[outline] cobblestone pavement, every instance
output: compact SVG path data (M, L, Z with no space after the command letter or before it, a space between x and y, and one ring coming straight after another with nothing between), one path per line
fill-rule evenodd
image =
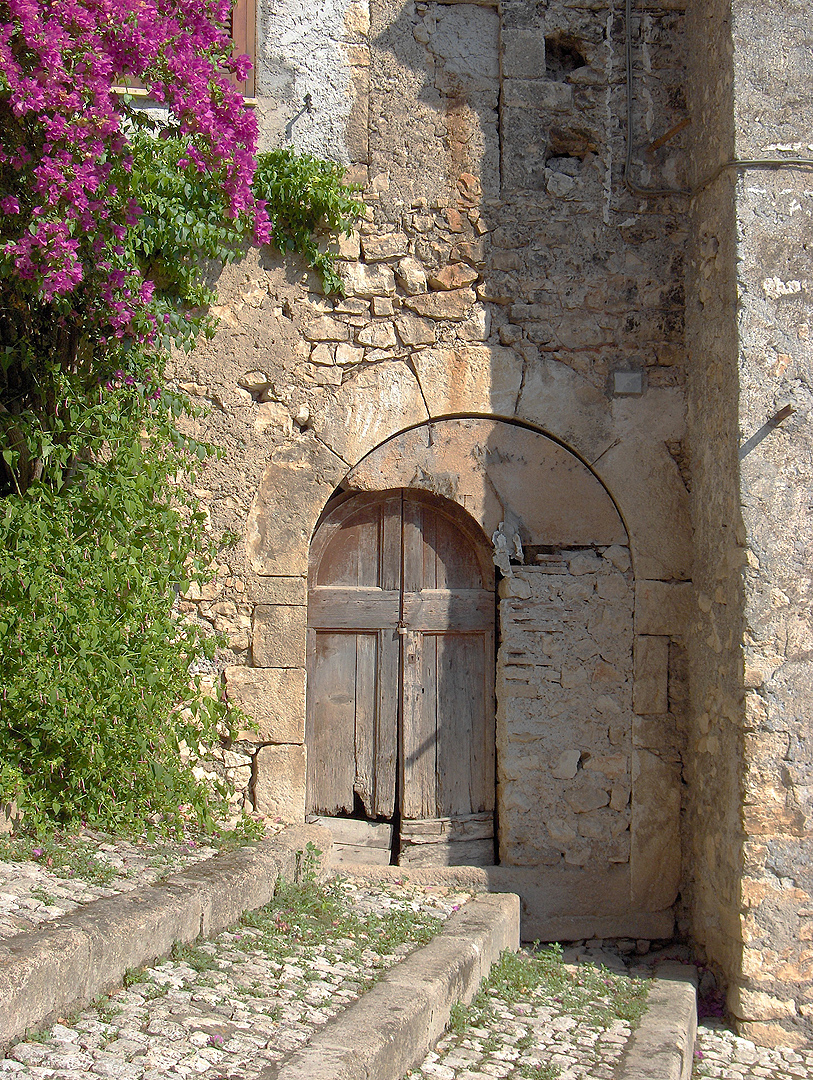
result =
M275 914L269 938L260 927L241 926L195 946L176 949L173 958L131 976L128 987L76 1016L54 1026L42 1041L18 1042L0 1062L0 1073L21 1080L73 1080L80 1077L108 1077L123 1080L158 1080L162 1077L253 1078L267 1063L280 1060L307 1042L312 1033L359 995L381 970L391 966L414 947L410 941L386 952L385 932L360 942L358 931L344 938L344 924L302 944L288 930L284 908ZM418 912L444 918L468 899L469 894L409 885L376 886L343 878L337 890L345 910L356 915L389 912L396 922L401 913Z
M149 885L192 864L211 858L218 853L217 849L193 840L172 842L136 843L118 839L114 843L88 830L77 839L77 850L70 854L63 848L61 857L70 858L70 865L61 867L53 865L56 860L49 855L50 846L32 849L43 854L22 861L0 861L0 939L31 929L44 922L61 917L83 904ZM279 831L283 825L266 823L267 836Z
M460 1033L448 1032L418 1068L408 1074L409 1080L496 1080L500 1078L537 1078L541 1080L613 1080L631 1032L631 1024L622 1019L598 1020L587 1015L587 1009L573 1009L572 1003L553 998L545 987L518 995L508 1004L493 995L492 1020L487 1026L469 1027ZM650 978L656 955L646 957L634 955L635 942L587 943L566 949L563 958L575 980L582 964L601 965L620 978Z
M727 1080L788 1080L792 1078L813 1079L813 1050L785 1048L765 1048L736 1035L721 1020L705 1020L700 1022L696 1043L693 1080L703 1080L707 1078L721 1078Z

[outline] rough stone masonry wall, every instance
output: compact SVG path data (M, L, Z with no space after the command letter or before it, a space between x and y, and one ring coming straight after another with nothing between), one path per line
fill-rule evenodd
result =
M730 976L729 1006L748 1034L764 1042L785 1043L813 1035L813 880L810 857L812 752L810 711L811 690L811 475L810 228L813 204L810 171L749 169L720 178L697 199L693 272L691 428L694 450L697 612L692 683L696 701L692 787L698 815L695 850L695 931ZM718 76L696 75L694 124L708 134L698 164L709 171L724 160L810 155L811 29L806 5L784 1L765 4L710 5L697 19L705 50L697 63ZM797 410L776 428L768 422L787 403ZM741 457L738 476L734 435L738 418Z
M656 935L667 932L678 882L679 852L675 843L685 674L681 657L686 584L690 569L683 442L682 254L687 239L678 199L645 200L624 193L624 24L613 4L551 2L545 11L523 4L374 4L368 28L361 4L336 5L317 49L310 6L282 5L260 13L259 107L267 139L285 141L350 161L370 210L359 231L337 244L348 296L325 298L317 280L295 261L255 251L220 280L221 328L213 341L177 363L176 380L212 408L190 426L226 451L204 468L196 487L218 535L229 529L241 539L223 549L215 585L183 602L188 616L203 619L226 633L229 643L211 674L260 726L229 749L226 765L257 809L294 820L304 813L305 626L308 547L315 520L353 465L394 433L443 415L514 417L558 438L590 465L614 496L628 532L635 575L634 621L624 646L602 638L601 611L630 624L629 572L600 557L603 573L561 575L562 594L585 589L588 576L594 608L564 622L574 632L557 694L542 687L538 693L557 716L570 707L586 714L555 734L563 740L543 782L529 773L521 780L574 833L528 837L534 854L577 868L592 855L628 868L615 900L618 912L663 912ZM680 6L668 1L635 19L635 176L641 184L681 183L681 135L645 153L683 117ZM579 811L559 797L595 780L608 799ZM642 394L613 396L612 372L640 372ZM554 777L560 756L577 749L576 777ZM618 685L607 696L598 691L615 667ZM543 588L542 574L522 570L530 588ZM628 810L622 807L625 784L638 785ZM583 663L592 673L589 688L577 689ZM312 113L299 111L305 92L312 95ZM626 657L599 661L590 650Z

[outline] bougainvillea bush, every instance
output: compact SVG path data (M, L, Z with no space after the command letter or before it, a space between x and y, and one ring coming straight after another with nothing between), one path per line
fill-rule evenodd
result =
M169 345L188 347L207 325L202 270L207 260L233 259L245 243L270 238L267 213L252 191L257 124L229 81L244 74L247 57L231 57L228 0L1 0L0 13L0 501L0 801L15 799L29 824L94 822L132 830L148 824L175 829L187 818L207 824L224 793L195 779L191 768L204 744L229 733L225 705L197 695L189 667L214 647L195 626L176 619L172 602L188 580L204 575L212 553L194 504L173 479L206 449L181 439L172 420L189 405L162 386L163 358ZM148 116L120 86L142 86L162 109Z

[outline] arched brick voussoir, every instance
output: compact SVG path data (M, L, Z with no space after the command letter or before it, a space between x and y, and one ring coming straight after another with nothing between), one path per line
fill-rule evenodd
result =
M616 434L613 429L610 407L607 396L566 365L546 357L541 357L527 364L522 389L516 411L517 418L533 424L569 446L588 463L595 461L612 444Z
M473 344L459 344L453 347L435 347L417 351L411 355L431 417L473 413L510 417L514 415L522 381L523 359L513 350L505 347Z
M410 367L403 361L385 361L357 372L314 410L313 429L323 443L350 465L354 464L373 448L403 429L427 421L428 415L420 387Z
M246 547L251 569L255 574L271 576L301 576L307 574L309 545L316 522L327 500L346 471L346 463L310 434L274 451L264 473L250 510L246 528Z

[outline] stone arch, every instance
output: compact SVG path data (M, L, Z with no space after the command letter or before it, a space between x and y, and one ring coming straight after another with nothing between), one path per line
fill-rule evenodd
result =
M459 415L468 401L483 410L489 403L466 389L427 395L421 372L385 362L353 376L314 418L313 429L274 453L250 514L247 543L251 564L269 599L254 610L252 662L271 679L305 669L307 547L320 514L334 489L377 491L395 487L422 488L458 502L491 534L503 520L530 551L533 567L518 568L501 587L503 626L499 714L502 862L512 866L529 912L536 911L533 934L581 937L588 914L596 933L625 933L631 911L640 934L669 935L678 879L679 762L666 690L672 643L678 634L684 597L673 579L685 576L683 517L672 512L664 534L662 497L680 506L680 487L656 423L654 439L637 432L634 409L622 402L611 433L607 429L607 401L566 369L550 369L550 381L534 388L532 405L523 406L529 375L519 389L515 416ZM565 664L543 652L544 620L528 613L546 605L578 609L584 634ZM578 735L572 745L533 745L542 711ZM304 813L304 764L291 748L297 770L286 814ZM604 735L590 743L577 699L584 685L590 686L589 724ZM602 598L600 619L579 608L585 592ZM508 648L508 618L533 636ZM538 819L541 804L554 830L543 837L527 825ZM620 641L626 659L613 663L600 656ZM545 702L545 671L564 692ZM285 748L270 746L263 752L281 759ZM658 414L657 394L643 411ZM551 435L538 431L553 416ZM652 485L665 475L670 479L655 492ZM637 566L633 583L628 550ZM304 693L295 699L304 717ZM636 598L633 652L633 592Z

